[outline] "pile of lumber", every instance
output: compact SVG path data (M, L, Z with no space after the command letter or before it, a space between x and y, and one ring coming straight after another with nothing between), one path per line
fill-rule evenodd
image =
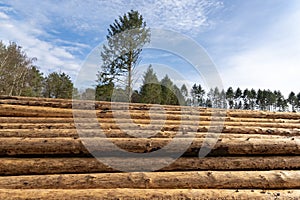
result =
M300 199L300 113L294 113L234 110L223 110L174 106L162 106L156 110L154 105L82 101L76 101L57 99L0 96L0 199L219 199ZM132 156L120 158L109 145L105 145L107 140L127 152L143 155L158 151L175 140L180 144L190 140L190 144L180 157L169 163L168 158L180 151L175 148L169 148L165 153L166 157L161 156L144 159ZM100 149L105 159L120 162L127 170L122 171L104 163L94 157ZM162 168L151 170L142 170L158 163L166 163ZM205 157L199 157L199 151L204 148L211 150ZM136 159L141 159L141 169L136 166ZM151 132L150 137L134 137L146 135ZM99 135L100 128L106 137ZM96 119L89 118L94 115Z

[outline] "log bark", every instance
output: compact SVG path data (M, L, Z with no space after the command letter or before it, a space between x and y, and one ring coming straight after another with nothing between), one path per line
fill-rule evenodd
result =
M200 109L192 107L168 106L161 106L166 111L158 111L164 113L172 115L187 115L191 116L195 115L200 116L214 116L214 118L226 117L245 118L257 118L280 119L287 119L300 120L300 113L292 113L256 111L230 110L226 111L218 109ZM18 116L37 117L35 116L44 117L54 117L52 112L57 112L57 110L61 110L58 117L72 117L73 110L69 108L64 108L37 106L27 106L16 104L4 104L0 104L0 116ZM148 112L149 109L144 109L144 107L148 105L138 104L137 107L139 108L129 108L132 116L135 112L139 117L140 113ZM126 106L129 104L123 104L123 105L119 103L115 103L114 111L123 112L127 112L128 107ZM104 107L96 108L99 117L104 113L111 113L111 109L105 105ZM74 108L78 112L83 112L87 110L95 110L94 106L80 111ZM48 113L38 113L39 110L48 110ZM152 107L149 104L148 107Z
M25 190L17 189L0 189L0 199L13 200L17 199L21 200L44 199L51 200L62 199L69 200L80 199L101 200L138 199L145 200L162 199L166 200L183 199L231 199L235 200L246 199L260 199L264 200L275 199L298 199L300 195L300 190L251 190L209 189L90 189L86 190L80 189L70 189L66 190L62 189L29 189Z
M24 97L13 97L1 95L0 98L0 103L5 104L11 104L16 105L20 104L27 105L34 105L38 104L40 106L49 106L49 103L61 103L71 105L73 101L78 104L89 104L94 103L100 109L106 110L110 108L113 103L114 108L118 108L123 109L128 107L128 103L116 102L108 102L88 101L65 99L54 99L46 98ZM300 113L282 112L259 111L241 110L237 110L231 109L227 111L231 117L239 115L245 116L249 117L250 116L262 118L270 118L274 119L281 118L296 119L300 119ZM131 103L130 106L135 107L139 110L149 110L153 105L149 104ZM226 110L222 109L206 108L198 107L200 108L193 108L199 111L210 112L223 112ZM189 107L171 106L167 105L163 105L163 107L169 109L169 110L180 111L184 108L191 108Z
M68 138L91 137L95 137L99 136L100 129L81 129L79 135L77 129L16 129L0 129L0 137L19 137L24 138L28 137L33 138L49 138L64 137ZM149 138L172 138L176 136L179 137L186 137L189 135L194 134L195 138L214 138L218 136L220 139L227 138L234 138L255 139L253 138L260 139L280 139L280 138L284 139L291 138L292 134L288 134L287 136L276 133L271 135L272 134L251 134L229 133L223 133L189 132L185 133L187 134L182 134L182 132L174 131L154 131L155 135L154 135ZM135 135L147 135L148 131L128 130L109 129L107 130L100 130L109 138L134 138ZM300 138L300 136L293 136L294 139Z
M208 138L204 139L200 138L178 138L174 139L164 138L153 138L149 139L135 138L82 138L78 139L68 138L0 138L0 155L3 156L28 155L63 155L67 154L74 155L90 155L90 151L94 154L105 154L105 156L119 155L119 150L122 149L128 152L143 153L148 153L160 150L161 154L168 156L174 155L181 152L188 156L197 156L200 149L210 151L209 155L213 156L228 155L286 155L300 155L300 141L298 138L276 139L246 139L242 138L226 139ZM166 147L171 141L173 145ZM182 144L188 144L185 146ZM115 144L115 146L110 144Z
M126 120L122 120L116 119L106 120L108 119L102 120L97 121L96 119L91 119L86 121L82 120L76 121L76 127L74 122L55 122L49 123L49 122L31 123L13 122L5 123L1 123L0 128L3 129L29 128L42 128L47 127L55 129L60 128L70 129L75 128L78 126L87 128L91 128L96 127L100 125L104 128L108 128L107 127L116 129L123 126L136 128L143 127L151 129L157 129L159 128L170 129L169 126L172 128L182 126L187 126L191 129L197 130L199 128L203 127L207 127L207 128L216 126L237 128L242 127L246 127L255 129L256 128L267 128L296 129L300 129L300 124L292 123L294 124L280 123L272 123L244 122L221 122L199 121L200 122L189 120L190 121L184 120L185 121L177 120L178 121L172 120L157 120L153 121L147 120L132 120L134 121Z
M50 117L38 117L40 118L34 117L0 117L0 123L71 123L75 122L73 117L68 118ZM241 118L228 117L224 118L220 118L217 120L221 121L228 122L249 122L270 123L278 123L283 124L281 123L292 124L299 123L300 121L300 120L286 119L278 119L256 118ZM137 119L139 120L123 118L125 119L119 119L117 120L123 123L132 121L136 123L143 123L147 124L151 120L147 119ZM198 117L199 121L203 122L206 121L211 121L212 117L209 117L202 116ZM113 118L99 118L98 120L102 122L108 122L115 121L115 119ZM83 118L81 119L79 118L75 119L79 122L89 122L95 120L93 119ZM216 122L216 118L213 118L215 120ZM193 120L192 118L189 120Z
M44 175L20 176L6 176L0 177L0 188L3 189L102 189L125 188L148 189L233 189L300 189L300 171L221 171L203 171L197 172L191 171L189 172L139 172L117 173L83 174Z
M179 158L170 165L165 158L152 158L151 162L165 162L165 167L157 171L191 171L198 170L196 171L207 170L255 170L300 170L300 156L258 156L256 157L207 157L203 158L183 157ZM101 157L98 161L96 158L64 157L59 158L0 158L0 175L33 175L52 174L75 173L79 174L82 173L93 173L112 172L116 172L117 170L111 167L101 163ZM110 159L115 160L123 165L127 165L126 168L133 168L133 163L136 163L136 159L140 159L143 162L141 158L112 158Z

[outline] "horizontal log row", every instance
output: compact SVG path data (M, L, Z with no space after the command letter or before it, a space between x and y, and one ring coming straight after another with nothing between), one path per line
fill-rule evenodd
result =
M220 118L214 117L215 118L210 117L200 116L198 118L200 122L211 121L212 119L215 121L223 121L224 123L229 122L248 122L269 123L280 123L291 124L300 123L300 120L284 119L278 119L256 118L245 118L223 117L218 117ZM0 123L74 123L74 118L72 117L68 118L48 117L38 117L40 118L34 117L0 117ZM137 119L117 118L119 122L124 123L128 122L143 123L147 124L151 121L148 119ZM76 122L91 122L95 120L96 119L82 118L78 118L77 117ZM99 118L98 120L104 123L104 122L108 122L115 121L115 119L113 118ZM152 119L152 123L153 123L157 120L153 119ZM167 120L170 121L176 121L174 120Z
M285 113L275 112L255 111L251 111L229 110L227 111L215 109L201 109L190 107L169 106L170 109L168 111L168 106L164 106L162 107L167 110L164 111L160 109L154 112L160 112L164 114L166 113L176 115L181 115L186 114L191 115L210 116L221 117L225 117L254 118L284 119L300 119L300 113ZM72 117L74 110L66 108L58 108L35 106L24 106L20 105L0 104L1 111L0 116L11 116L44 117ZM117 110L119 106L123 104L116 103L116 105L112 108L118 112L127 111L127 109L124 109L124 106ZM104 108L100 109L97 109L97 114L98 112L101 117L100 113L109 113L111 112L110 108ZM135 110L130 110L131 114L136 113L138 114L143 113L148 109L137 109ZM76 110L77 114L84 113L90 109L94 110L94 108L88 108L84 110ZM39 111L44 111L47 110L47 113L39 113Z
M197 156L200 149L203 151L211 151L209 155L215 156L226 155L281 155L289 154L290 155L300 155L300 138L264 139L236 138L232 139L224 138L208 138L204 139L200 138L178 138L174 139L164 138L153 138L149 139L135 138L95 138L82 138L78 139L68 138L0 138L0 155L3 156L30 155L67 155L89 155L91 153L104 156L119 155L121 149L122 149L128 152L139 153L148 153L157 151L161 152L153 155L161 156L162 155L171 156L183 153L190 156Z
M258 123L254 122L250 123L249 122L245 123L227 122L223 123L215 122L199 122L199 123L192 121L168 121L170 120L162 121L152 121L151 124L147 123L140 123L140 121L136 121L136 123L132 122L128 122L122 123L122 121L113 122L113 120L110 122L102 122L98 123L95 119L94 121L84 122L76 122L76 124L72 123L0 123L0 129L38 129L42 128L55 129L59 128L62 129L73 129L77 127L88 128L96 128L100 126L105 129L109 128L112 129L116 129L120 128L125 127L129 129L155 129L157 130L162 129L171 130L177 127L183 126L187 126L191 130L196 130L200 127L207 127L207 128L216 126L237 128L242 127L246 127L255 129L256 128L269 128L294 129L298 129L300 134L300 124L291 124L269 123Z
M128 127L122 127L122 130L118 129L112 129L110 126L102 127L97 126L96 128L90 127L90 129L86 129L83 127L77 127L77 129L65 129L67 128L60 129L58 126L57 129L51 129L51 125L44 125L46 126L34 127L34 126L29 129L20 129L20 127L15 129L0 129L0 137L9 137L7 136L16 137L46 137L46 138L55 136L60 137L78 137L79 132L81 137L90 137L99 136L99 133L105 133L107 137L125 137L136 136L140 135L140 137L162 137L162 138L178 136L179 137L186 137L192 134L196 135L197 134L204 134L212 136L215 136L215 134L222 135L229 134L243 134L247 137L246 135L260 134L262 137L267 136L288 136L299 137L300 133L299 129L294 130L273 128L269 128L233 127L223 127L223 130L219 127L202 127L197 129L196 133L194 129L190 129L185 127L180 129L177 127L168 127L161 129L160 127L156 127L156 129L141 129L143 130L128 129ZM54 135L50 135L51 132Z
M224 189L300 189L300 171L294 171L282 170L280 171L207 171L171 172L138 172L116 173L77 174L46 175L6 176L0 177L0 189L102 189L125 188L148 189Z
M164 163L164 167L158 171L191 171L214 170L244 170L242 171L250 170L300 170L300 156L258 156L256 157L207 157L203 158L191 157L182 157L175 160L170 164L168 158L153 158L149 159L124 157L125 158L112 157L111 160L123 167L123 169L134 169L134 164L143 162L152 163ZM0 175L31 175L52 174L75 173L73 174L90 173L116 172L119 170L111 166L102 163L101 157L97 160L96 158L64 157L59 158L0 158Z
M64 137L68 138L91 137L98 137L101 133L106 135L106 137L111 138L132 138L138 136L145 138L149 136L149 138L168 138L179 137L183 138L192 136L196 138L213 138L217 137L222 138L229 138L259 139L272 139L289 138L293 134L288 134L277 132L270 134L255 134L225 133L218 133L196 132L187 132L184 134L180 131L153 131L149 132L148 130L143 131L135 130L123 129L125 130L111 129L106 130L102 129L80 129L80 131L75 129L0 129L0 138L3 137L40 138L49 138ZM293 136L294 139L299 138L300 136Z
M54 107L58 107L61 108L66 107L71 108L72 103L76 105L80 105L84 106L85 104L89 105L94 104L98 109L109 110L112 104L114 109L118 109L118 108L122 109L130 107L132 109L137 108L137 110L149 110L153 105L149 104L131 103L128 107L128 103L116 102L109 102L89 101L61 99L38 98L26 97L18 97L0 96L0 103L5 104L21 105L42 106L51 106L51 104L54 104ZM259 111L237 110L228 110L235 115L241 113L253 114L256 116L264 117L269 116L273 116L273 118L278 118L278 116L290 116L286 118L300 118L300 115L297 113L273 112ZM179 106L159 105L155 105L156 107L161 107L165 108L169 110L180 111L189 107ZM211 111L215 112L218 111L222 111L222 109L218 109L204 108L198 107L200 108L192 108L201 111ZM57 104L61 104L63 106L58 106Z
M17 199L21 200L42 199L52 200L61 199L69 200L78 199L101 200L131 199L141 199L145 200L162 199L166 200L183 199L230 199L234 200L247 199L260 199L264 200L277 199L298 199L300 195L300 190L264 190L256 189L248 190L218 189L29 189L25 190L19 189L0 189L0 199L13 200Z

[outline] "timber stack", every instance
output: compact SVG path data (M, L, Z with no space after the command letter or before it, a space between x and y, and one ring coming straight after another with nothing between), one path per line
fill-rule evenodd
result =
M75 104L83 107L91 104L91 102L41 98L0 96L0 199L251 199L300 199L300 113L233 110L221 110L205 108L194 108L175 106L162 106L156 110L151 108L155 105L102 102L93 102L93 110L76 108ZM134 164L140 157L131 156L122 158L123 165L127 170L122 171L94 157L97 153L99 146L92 145L94 141L100 141L102 154L106 160L118 160L118 156L108 143L113 144L124 151L137 155L146 155L163 149L174 140L183 143L190 139L190 144L174 162L168 162L162 167L154 171L138 170ZM154 157L143 162L145 166L155 166L156 162L163 163L166 158L162 156ZM180 153L178 149L171 147L165 151L166 156ZM205 157L199 157L199 151L204 148L211 150ZM90 118L89 112L93 112L95 119ZM99 129L106 136L100 137ZM150 137L137 137L146 135L151 132Z

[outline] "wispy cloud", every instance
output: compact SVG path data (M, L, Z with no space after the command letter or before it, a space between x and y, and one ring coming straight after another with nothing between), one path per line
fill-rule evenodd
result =
M123 0L117 0L111 1L107 0L99 1L82 1L78 0L68 1L62 1L58 3L54 1L43 1L38 3L34 0L29 0L25 1L7 1L11 6L33 23L44 25L57 25L56 22L59 22L59 24L77 31L95 31L106 30L107 25L113 21L117 16L122 15L131 9L139 10L143 15L149 26L157 27L161 27L178 31L195 32L201 31L201 26L207 26L211 23L207 16L207 15L214 10L222 6L222 3L216 0L186 0L182 1L172 0L166 0L162 1L156 0L131 1Z
M299 11L300 5L298 1L293 3L293 8L286 9L281 13L277 13L277 20L268 23L268 29L257 29L257 34L250 37L249 35L249 42L246 42L244 48L236 48L238 51L231 55L223 58L223 66L220 71L224 82L226 86L239 86L245 88L256 88L277 90L281 90L287 96L290 91L299 92L300 85L299 78L300 70L299 66L300 60L300 29L298 25L300 22L300 13Z
M10 18L10 14L16 10L10 8L10 9L2 7L2 10L5 10L5 18L2 17L0 25L0 31L1 39L6 43L12 41L16 42L21 45L29 57L34 57L38 58L37 64L45 74L58 70L67 71L71 76L75 76L76 70L78 70L80 66L81 61L71 53L75 51L79 51L83 48L87 48L87 45L61 40L52 39L50 34L40 27L30 23L24 23L24 21L18 20L11 17Z

